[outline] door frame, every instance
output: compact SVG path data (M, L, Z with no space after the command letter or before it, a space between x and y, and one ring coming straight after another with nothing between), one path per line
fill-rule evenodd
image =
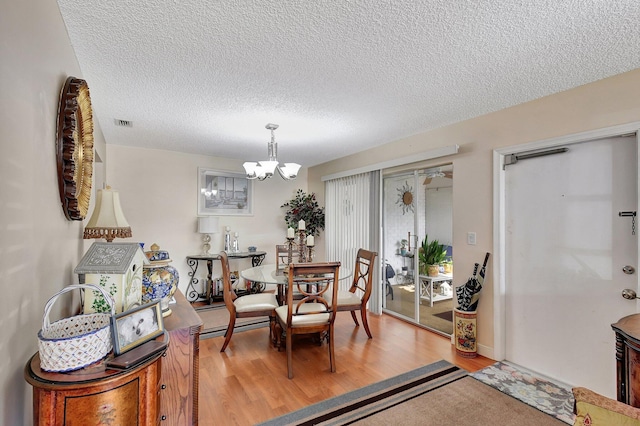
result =
M506 263L505 259L506 249L506 216L505 205L506 201L505 174L504 165L506 156L510 154L517 154L526 151L545 149L571 144L636 133L637 152L640 150L640 121L630 123L591 131L578 133L497 149L493 150L493 245L494 257L492 270L494 287L493 296L494 313L493 317L494 339L494 349L492 359L499 360L505 359L506 353L506 271ZM637 163L639 183L638 189L640 201L640 151L637 157ZM636 311L640 311L640 299L636 299ZM640 238L638 238L638 253L640 253ZM640 274L637 274L637 280L640 280Z

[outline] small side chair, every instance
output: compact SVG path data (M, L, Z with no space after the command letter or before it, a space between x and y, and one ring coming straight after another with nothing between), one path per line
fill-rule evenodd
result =
M372 278L375 260L377 253L360 248L357 253L353 275L353 281L349 291L339 290L337 297L337 311L350 311L355 325L359 326L355 311L360 311L363 326L369 338L373 338L367 320L367 303L370 297L372 290ZM361 290L361 294L356 293L357 290Z
M272 340L274 335L275 313L275 309L279 306L276 297L273 293L265 293L251 294L239 297L235 293L231 284L229 264L226 252L220 252L220 258L222 267L223 289L223 295L225 304L229 312L229 322L228 327L225 333L225 340L221 348L220 352L224 352L231 339L237 318L268 316L270 321L269 325L270 333L269 339Z

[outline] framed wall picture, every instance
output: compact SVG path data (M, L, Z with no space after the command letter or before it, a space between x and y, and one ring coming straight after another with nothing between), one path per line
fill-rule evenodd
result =
M246 178L246 174L203 168L198 168L198 215L252 215L252 181Z
M164 333L164 327L162 313L159 300L152 302L121 313L111 317L111 321L114 355L117 356L130 350L146 342L159 336Z

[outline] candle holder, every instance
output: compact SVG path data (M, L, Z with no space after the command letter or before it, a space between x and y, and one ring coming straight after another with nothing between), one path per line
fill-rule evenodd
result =
M300 263L304 263L307 262L306 230L305 232L304 228L303 230L299 230L299 245L298 249L299 261Z
M307 246L308 250L308 257L307 261L309 262L313 262L313 254L314 246Z
M287 238L287 266L292 263L293 259L293 252L294 238Z

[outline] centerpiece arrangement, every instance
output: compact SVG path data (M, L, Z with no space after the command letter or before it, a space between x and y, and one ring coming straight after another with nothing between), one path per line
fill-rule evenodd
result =
M307 194L299 188L295 194L294 198L283 204L282 208L287 208L285 215L285 221L287 228L288 263L293 262L293 254L294 246L297 246L298 256L298 262L311 262L313 257L313 248L315 244L314 238L319 235L321 230L325 228L325 212L324 207L320 207L317 201L314 193ZM296 228L298 236L298 243L294 243Z

